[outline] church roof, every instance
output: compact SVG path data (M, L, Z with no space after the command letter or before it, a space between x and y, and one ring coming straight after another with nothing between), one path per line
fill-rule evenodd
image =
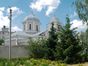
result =
M16 36L21 37L29 37L30 35L22 31L18 31L12 34L12 37Z
M40 33L40 32L36 34L31 35L26 33L27 32L20 31L18 31L14 33L13 32L12 37L37 37Z
M36 16L32 14L28 16L23 20L25 21L23 22L32 20L35 21L40 22L37 16Z

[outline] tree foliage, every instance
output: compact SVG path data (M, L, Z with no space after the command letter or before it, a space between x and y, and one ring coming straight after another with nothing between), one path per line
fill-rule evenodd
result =
M76 10L78 14L79 18L86 22L88 21L88 0L76 0L75 4L76 6Z
M30 57L35 58L47 58L48 49L46 45L47 41L48 40L42 38L37 40L31 40L33 39L29 40L28 44L29 42L29 48L28 46L29 52Z
M1 46L3 42L4 44L4 40L2 39L0 39L0 44Z
M75 29L70 29L71 25L70 23L70 19L67 17L66 16L66 20L67 22L65 26L64 26L59 34L59 38L57 39L59 39L56 50L56 58L59 59L60 59L67 63L75 63L79 61L81 48L79 44L79 40L76 32L75 33Z
M36 40L38 39L30 41L29 42L29 50L31 53L31 57L36 58L45 58L51 60L61 60L67 63L76 63L80 61L81 59L81 54L79 54L83 51L82 50L78 36L78 33L74 30L77 28L70 29L71 27L70 21L69 17L66 17L66 21L67 21L66 25L63 27L61 27L61 30L57 32L54 27L54 24L52 23L51 29L50 29L48 38L46 39L47 38Z
M53 22L51 28L49 32L49 36L46 40L46 38L42 39L29 41L29 51L31 51L31 57L36 58L44 58L52 60L55 60L55 51L57 43L57 36L56 31L54 27L54 26Z
M55 51L57 43L57 38L56 29L54 28L54 24L52 22L51 30L50 28L49 34L47 46L49 50L48 49L49 54L48 52L48 58L52 60L56 59L55 58L55 54L54 56L55 52Z

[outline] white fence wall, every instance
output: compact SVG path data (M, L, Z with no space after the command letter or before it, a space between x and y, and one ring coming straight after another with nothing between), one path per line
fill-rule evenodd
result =
M14 58L27 57L29 56L29 49L28 51L27 46L12 46L11 49L11 57ZM9 58L9 46L0 46L0 58Z

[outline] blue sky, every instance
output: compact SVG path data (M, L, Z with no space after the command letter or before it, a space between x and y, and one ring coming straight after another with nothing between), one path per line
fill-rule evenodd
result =
M3 24L4 25L8 26L9 25L9 21L7 17L8 17L9 13L8 11L10 6L13 10L13 15L12 28L16 30L18 30L18 31L23 29L23 24L22 24L25 17L29 15L33 12L40 20L41 24L41 30L45 30L47 27L47 25L51 19L53 15L57 17L60 23L63 25L67 22L65 20L67 13L71 19L72 22L74 23L73 26L74 27L76 23L76 21L78 25L76 27L82 26L81 20L79 20L76 12L75 9L74 5L71 4L76 0L0 0L0 13L1 11L0 16L0 27L1 25L0 29L1 28ZM85 29L85 27L81 28L80 29L80 30ZM43 3L44 2L46 3Z

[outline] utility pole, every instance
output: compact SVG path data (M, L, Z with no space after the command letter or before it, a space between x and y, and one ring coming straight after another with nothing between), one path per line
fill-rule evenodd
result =
M12 16L12 9L10 7L10 14L9 18L10 22L9 29L10 27L10 37L9 35L10 39L9 50L9 58L11 61L11 28Z

